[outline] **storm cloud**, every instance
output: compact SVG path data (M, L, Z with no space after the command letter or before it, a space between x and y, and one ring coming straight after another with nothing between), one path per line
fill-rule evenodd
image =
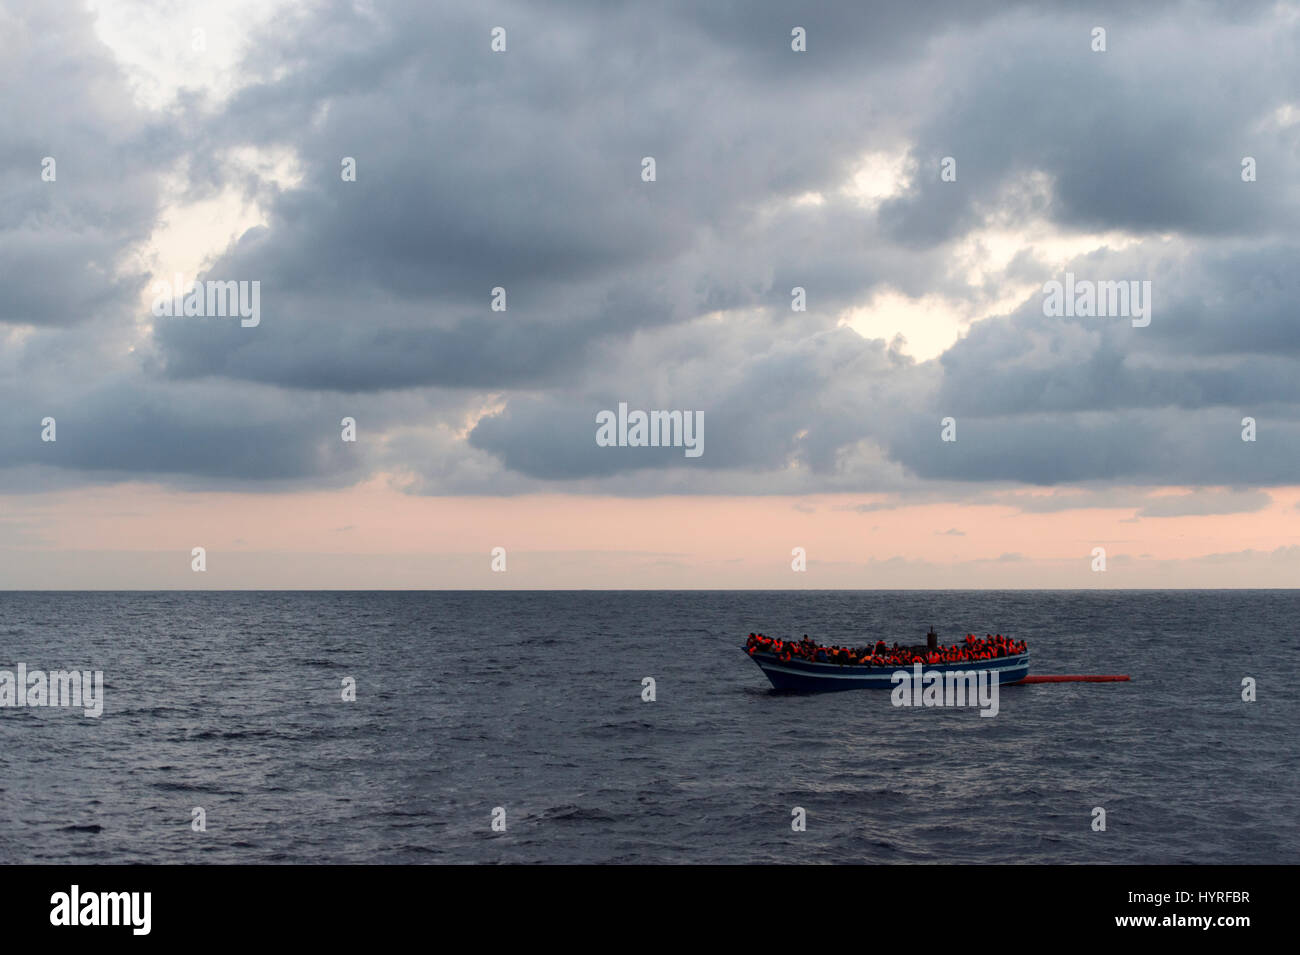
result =
M0 213L0 485L27 488L34 467L65 481L163 480L189 487L334 487L395 473L413 493L789 494L878 491L918 497L966 485L1214 486L1240 489L1234 501L1147 502L1141 516L1254 508L1263 487L1300 482L1300 271L1300 16L1272 3L1071 5L787 3L575 3L319 3L247 35L239 88L223 99L188 90L160 109L139 104L124 69L77 4L28 4L3 13L4 210ZM143 252L169 219L169 206L233 193L259 207L263 221L212 250L197 279L260 282L261 323L152 315L149 289L168 280ZM617 405L702 412L706 453L692 460L674 449L597 446L596 414ZM1042 286L1069 272L1088 281L1150 281L1152 318L1045 316ZM917 351L926 320L880 302L932 303L954 317L951 337L934 355ZM249 157L286 157L293 174L271 174ZM360 422L355 446L338 440L344 415ZM39 440L45 416L58 419L58 444ZM57 157L57 181L41 179L44 156ZM506 50L490 49L495 26L506 28ZM806 52L791 49L793 28L806 30ZM655 158L655 181L642 180L643 157Z

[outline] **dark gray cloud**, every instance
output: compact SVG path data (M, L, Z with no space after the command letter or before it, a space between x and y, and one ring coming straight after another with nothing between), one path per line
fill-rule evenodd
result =
M95 38L89 18L72 4L8 4L0 17L0 153L0 330L14 326L75 326L97 315L128 312L148 275L129 259L134 247L150 235L159 210L160 175L177 156L179 145L168 137L165 128L134 106L126 83L108 50Z
M7 201L0 215L0 335L4 335L0 461L26 482L34 467L104 480L154 476L194 484L337 485L380 471L406 474L419 493L504 493L553 488L604 493L964 493L969 485L1164 484L1241 487L1238 499L1186 506L1245 508L1254 487L1300 481L1298 270L1300 184L1300 27L1271 4L1060 5L763 3L327 4L297 10L254 39L244 69L254 79L224 104L186 95L168 112L143 113L83 14L32 5L6 50L0 116L14 133L0 149ZM160 177L181 159L195 198L233 185L262 204L267 221L221 252L203 277L261 282L262 324L141 315L144 270L131 256L160 222ZM1015 235L1030 228L1127 236L1068 265L1080 278L1151 280L1155 314L1145 329L1121 319L1045 318L1037 291L1007 314L993 314L1006 288L1035 288L1061 273L1028 238L1004 266L974 274L964 257L989 230ZM921 361L839 325L841 315L886 288L960 304L977 319L939 360ZM595 446L595 414L618 405L703 412L705 453ZM868 152L907 158L913 178L877 204L839 193ZM240 147L293 154L302 181L276 185L233 160ZM59 416L58 448L32 445L42 415ZM338 442L338 419L348 413L363 423L358 447ZM42 155L58 156L59 182L39 182ZM490 53L488 30L507 27L508 52ZM808 53L790 52L791 27L808 29ZM1108 52L1088 49L1093 25L1108 28ZM957 158L957 182L938 181L941 157ZM808 312L790 311L791 287L807 289ZM944 416L958 419L958 441L938 440ZM1256 158L1259 181L1241 182L1240 159ZM658 181L640 181L644 155L656 157ZM489 309L493 287L506 287L508 311ZM342 157L357 159L357 182L339 178ZM1244 416L1258 421L1257 441L1240 440ZM1137 504L1151 517L1175 502Z

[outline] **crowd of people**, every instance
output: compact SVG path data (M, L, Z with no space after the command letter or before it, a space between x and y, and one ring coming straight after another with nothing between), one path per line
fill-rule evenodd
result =
M959 663L1016 655L1026 651L1026 643L998 634L979 638L972 634L965 637L962 643L947 647L940 646L933 650L901 646L896 642L890 647L882 640L869 647L856 648L819 645L804 635L800 641L785 641L760 634L750 633L745 648L750 655L760 652L771 653L783 661L797 658L813 662L890 667L910 666L917 662L925 664Z

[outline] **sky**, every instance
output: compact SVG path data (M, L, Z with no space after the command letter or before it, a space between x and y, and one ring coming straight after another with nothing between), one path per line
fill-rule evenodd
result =
M0 22L0 589L1295 587L1300 566L1300 4L1267 2L1034 3L688 2L243 2L5 0ZM600 440L598 420L619 409L680 412L699 427L699 452ZM255 316L173 315L160 305L199 280L257 289ZM1049 308L1051 283L1133 292L1102 307Z

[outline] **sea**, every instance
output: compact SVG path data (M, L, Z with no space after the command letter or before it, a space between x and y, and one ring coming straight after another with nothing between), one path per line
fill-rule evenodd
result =
M354 592L0 592L0 671L76 669L103 673L102 715L67 707L0 707L0 863L1197 863L1300 863L1300 591L802 591ZM741 647L750 631L835 644L920 643L931 626L947 644L970 634L1002 633L1028 642L1034 674L1129 674L1131 682L1003 686L996 717L968 707L896 707L887 691L776 693Z

